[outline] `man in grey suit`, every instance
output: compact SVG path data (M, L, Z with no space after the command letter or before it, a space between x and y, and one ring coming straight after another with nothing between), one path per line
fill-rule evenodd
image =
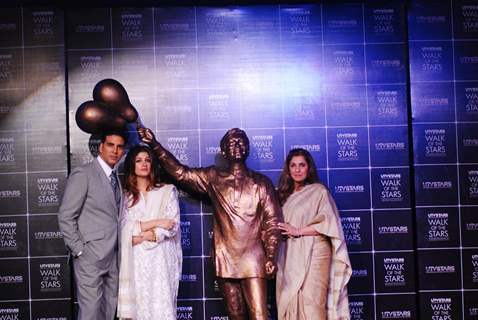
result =
M123 155L127 136L121 132L110 132L103 135L99 149L99 156L90 163L75 168L70 174L58 216L60 230L63 234L64 240L73 258L74 273L77 287L77 298L79 305L79 320L89 320L93 319L104 320L114 319L117 305L118 283L118 240L119 218L121 207L121 191L118 178L114 168Z

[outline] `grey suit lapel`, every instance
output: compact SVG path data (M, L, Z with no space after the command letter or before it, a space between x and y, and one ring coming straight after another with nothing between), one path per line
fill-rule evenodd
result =
M102 168L97 159L96 158L93 162L94 167L96 172L97 172L99 178L99 182L103 185L104 190L106 190L106 194L105 195L108 200L113 207L113 208L117 208L115 200L115 197L109 179L106 175ZM116 212L115 213L117 216Z

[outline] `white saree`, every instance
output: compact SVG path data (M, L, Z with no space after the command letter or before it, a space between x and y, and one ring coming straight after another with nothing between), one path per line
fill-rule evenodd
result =
M131 319L142 320L153 319L176 320L176 303L182 263L182 253L180 237L180 228L179 211L177 191L173 185L165 185L148 192L146 197L140 195L139 201L130 209L126 204L121 219L121 246L120 250L121 258L119 281L118 305L117 314L120 319ZM132 247L132 237L140 233L140 221L146 221L160 218L174 219L177 223L171 231L156 227L157 242L145 242Z
M284 221L296 227L305 227L311 225L321 234L329 238L332 250L327 299L327 320L346 320L350 319L347 290L346 286L350 278L352 271L341 224L340 219L335 203L326 187L321 184L308 184L302 189L290 195L283 207ZM312 261L314 242L321 241L313 236L304 236L299 238L290 238L282 244L279 254L276 288L276 295L279 320L314 319L317 315L308 314L304 317L295 310L294 301L301 301L302 297L297 298L303 285ZM314 301L317 297L313 297L307 297Z

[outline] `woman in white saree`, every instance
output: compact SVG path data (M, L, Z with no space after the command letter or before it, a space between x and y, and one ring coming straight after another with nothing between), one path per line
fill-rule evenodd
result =
M340 220L335 203L326 187L319 182L315 165L310 153L303 149L292 149L288 155L279 182L279 198L282 205L284 217L284 223L280 223L279 227L287 238L281 247L278 262L278 269L276 285L276 296L279 320L346 320L350 318L346 285L350 278L352 271Z
M125 161L125 176L124 183L125 197L123 214L121 218L120 265L118 304L117 315L121 319L147 320L151 319L176 320L177 295L182 263L182 253L179 226L179 211L177 191L173 185L162 184L158 183L157 168L155 158L152 154L150 148L143 146L137 146L130 150Z

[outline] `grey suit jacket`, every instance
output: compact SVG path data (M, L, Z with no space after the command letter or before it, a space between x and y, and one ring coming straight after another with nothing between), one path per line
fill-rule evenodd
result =
M71 173L69 177L58 215L59 227L63 235L65 243L72 254L76 256L79 252L89 253L85 256L100 267L102 263L109 263L117 251L118 239L119 210L116 206L114 195L109 179L102 169L97 159L87 164L76 168Z

